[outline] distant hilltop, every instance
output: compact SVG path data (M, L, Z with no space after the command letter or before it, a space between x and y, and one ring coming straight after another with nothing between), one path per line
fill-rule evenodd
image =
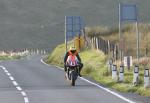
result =
M0 3L0 50L10 50L15 49L30 48L32 49L37 48L46 49L47 51L51 51L58 44L64 42L64 17L67 15L75 15L82 16L84 19L85 25L90 26L97 26L101 25L106 26L118 26L118 5L119 1L121 2L128 3L134 3L138 5L139 14L139 18L140 22L149 22L150 20L150 13L149 8L150 0L7 0L1 0Z

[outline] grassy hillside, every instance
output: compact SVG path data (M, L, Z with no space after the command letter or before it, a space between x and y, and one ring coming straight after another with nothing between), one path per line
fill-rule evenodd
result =
M138 86L134 86L132 85L133 73L133 69L132 69L129 71L128 72L126 68L125 71L125 81L122 83L117 82L117 83L111 79L110 71L108 71L107 66L107 56L105 55L100 51L98 51L90 49L86 49L79 53L82 59L83 64L84 62L84 68L83 66L82 74L85 76L87 76L94 79L99 82L111 88L113 88L120 91L125 92L130 92L137 93L141 95L148 96L150 96L150 89L144 89L143 86L143 70L144 69L140 68L140 85ZM46 61L51 64L57 65L63 67L63 58L65 51L65 45L63 44L59 45L55 48L55 49L48 57Z
M64 17L67 15L78 15L83 17L84 21L85 24L89 26L97 25L112 26L117 26L118 24L118 4L119 4L118 0L0 0L0 34L0 50L8 49L33 48L38 48L52 50L58 44L64 41ZM133 3L138 5L139 14L139 18L140 22L149 22L150 18L150 12L149 8L150 0L119 0L120 2L127 3Z

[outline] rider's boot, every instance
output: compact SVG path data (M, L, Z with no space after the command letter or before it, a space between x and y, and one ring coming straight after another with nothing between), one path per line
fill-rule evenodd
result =
M79 72L79 76L82 77L82 76Z

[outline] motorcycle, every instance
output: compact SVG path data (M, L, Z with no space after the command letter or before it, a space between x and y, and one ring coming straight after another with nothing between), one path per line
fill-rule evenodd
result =
M69 80L71 84L71 86L75 86L75 81L76 83L77 78L79 75L79 68L78 61L76 56L71 55L70 57L69 55L66 63L67 67L67 73L66 74L67 80Z

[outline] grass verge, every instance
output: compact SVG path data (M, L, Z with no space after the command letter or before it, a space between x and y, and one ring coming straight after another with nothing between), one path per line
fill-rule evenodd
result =
M147 89L143 88L143 72L144 72L141 68L140 71L140 75L139 73L140 79L140 85L136 86L134 86L132 85L133 75L133 69L129 70L125 69L125 78L124 82L121 83L113 81L111 77L111 73L108 71L107 62L107 56L105 55L100 51L98 51L90 49L86 49L79 53L80 57L81 56L84 66L82 70L82 74L91 78L92 78L98 82L99 82L104 85L122 92L126 92L137 93L144 96L150 96L150 90L148 87ZM48 57L46 60L47 63L63 67L63 60L65 52L65 44L60 44L62 45L58 45L55 49Z
M14 56L0 56L0 60L9 60L20 59L22 57L20 56L16 56L18 55Z

